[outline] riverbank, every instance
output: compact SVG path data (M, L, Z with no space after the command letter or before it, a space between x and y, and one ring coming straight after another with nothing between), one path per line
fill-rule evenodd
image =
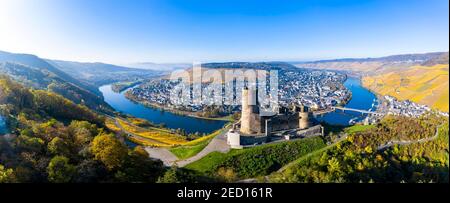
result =
M128 90L124 93L124 94L126 98L134 102L139 103L147 107L151 108L155 108L163 111L167 111L177 115L184 116L201 119L207 120L226 121L231 122L235 120L231 118L232 114L226 116L220 117L204 117L196 115L197 112L193 112L180 110L165 106L149 102L136 99L132 94L130 94Z
M120 93L130 88L140 84L143 82L141 81L135 81L131 82L120 82L111 84L111 87L112 91L117 92L115 93Z
M180 129L186 133L191 134L207 135L225 126L230 120L228 119L204 119L192 116L181 115L159 108L146 106L141 103L130 100L125 95L126 90L120 93L113 92L110 85L105 85L98 88L102 92L106 102L110 105L117 111L138 118L144 119L154 124L163 126L170 129L176 130Z
M361 81L359 77L347 77L343 85L349 90L351 94L348 99L343 106L349 108L365 110L371 109L376 106L372 106L377 99L376 95L367 89L362 86ZM361 113L353 112L341 112L336 111L316 116L316 119L321 122L325 122L331 125L350 126L349 122L353 120L359 122L363 120L366 116L362 115Z

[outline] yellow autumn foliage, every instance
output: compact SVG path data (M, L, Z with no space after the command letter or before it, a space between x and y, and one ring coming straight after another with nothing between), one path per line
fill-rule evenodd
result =
M375 92L382 95L389 95L395 97L400 100L410 100L420 104L424 104L441 111L448 112L449 110L449 64L439 64L432 66L413 66L405 70L396 70L382 74L364 77L362 80L362 84L366 87Z

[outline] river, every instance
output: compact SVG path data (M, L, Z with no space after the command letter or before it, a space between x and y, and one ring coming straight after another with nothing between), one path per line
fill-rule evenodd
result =
M102 92L106 102L112 106L117 111L148 120L156 124L165 124L167 128L176 129L183 129L189 133L193 133L198 132L207 134L223 127L226 123L225 121L209 120L202 119L179 115L166 111L155 108L147 107L141 104L131 101L125 97L124 93L126 90L120 93L113 92L110 85L105 85L100 88L101 93ZM352 99L344 106L351 108L364 110L375 109L371 104L375 104L376 96L366 89L362 87L359 79L355 78L349 77L344 84L352 93ZM366 117L360 113L354 112L346 112L336 111L317 117L318 121L323 121L335 125L349 125L349 120L360 121Z
M377 104L376 99L376 95L371 92L363 87L361 83L360 79L352 77L348 77L344 84L345 87L349 89L352 93L352 97L350 101L345 105L345 107L363 110L370 110L374 111ZM337 111L325 114L316 118L320 121L323 121L330 124L337 125L349 125L349 121L353 119L354 121L358 122L363 120L367 116L357 112L347 111L344 113L338 110Z
M0 115L0 135L2 135L8 133L8 129L7 128L5 119Z
M184 129L188 133L193 133L197 132L203 134L203 133L207 134L212 132L223 127L226 123L226 121L213 120L209 120L180 115L165 111L155 108L147 107L141 104L131 101L126 98L124 94L127 90L123 91L120 93L113 92L110 85L105 85L98 88L103 94L105 101L110 105L116 110L120 112L144 119L156 124L165 124L166 127L173 129Z

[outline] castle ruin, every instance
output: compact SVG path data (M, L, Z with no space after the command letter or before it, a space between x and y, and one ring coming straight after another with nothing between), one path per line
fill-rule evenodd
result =
M233 148L241 148L247 145L252 145L265 143L276 140L285 139L287 140L297 138L301 138L305 137L323 135L323 127L312 120L310 110L308 107L301 105L293 105L289 108L281 107L276 111L262 111L259 104L256 90L245 87L242 92L242 108L240 121L234 124L227 135L228 144Z

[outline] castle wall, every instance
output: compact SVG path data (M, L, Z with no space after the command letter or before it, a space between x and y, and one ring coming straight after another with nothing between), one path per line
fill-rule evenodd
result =
M309 114L309 112L300 112L299 115L299 121L298 119L299 124L298 125L300 129L305 129L310 127Z
M241 138L239 133L232 132L228 132L227 135L227 144L231 146L231 148L239 149L242 148L241 141L240 143Z
M241 136L240 139L240 144L244 146L249 145L260 144L266 143L270 141L269 137L267 136Z
M269 125L270 123L270 129L273 131L278 131L291 129L295 129L299 127L298 118L298 114L294 114L290 115L278 115L272 118L271 119Z
M298 131L297 134L297 136L304 137L321 136L324 136L324 130L323 126L319 125L318 125L311 127L307 129Z
M242 92L242 101L241 122L240 131L245 134L250 134L251 132L250 125L251 127L251 119L252 111L249 105L248 104L248 89L243 89Z
M310 127L311 123L309 119L309 110L306 106L294 107L294 113L290 113L288 108L282 108L278 115L272 116L261 116L260 114L258 101L254 99L256 99L256 94L255 90L251 89L244 88L242 91L242 105L241 122L240 131L243 135L247 135L264 134L267 128L269 132L268 134L273 131L279 131L291 129L306 129ZM266 126L266 118L270 120L267 123L270 126Z
M264 133L264 122L265 122L259 115L259 107L257 102L253 101L255 94L253 90L245 89L243 89L242 94L242 104L241 123L240 132L244 134L257 134Z

